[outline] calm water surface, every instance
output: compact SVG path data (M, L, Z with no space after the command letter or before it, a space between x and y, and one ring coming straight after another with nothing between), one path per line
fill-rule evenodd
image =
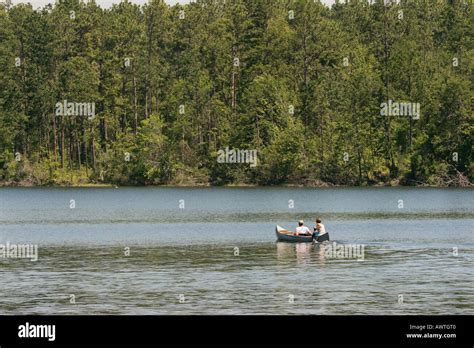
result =
M370 188L303 189L298 188L1 188L0 193L0 242L39 244L39 261L0 258L0 314L359 314L474 314L474 191L470 189ZM332 239L341 244L364 244L364 261L326 258L322 247L305 244L277 243L274 232L275 224L294 229L296 220L303 219L312 227L315 216L321 216ZM70 294L75 294L76 304L70 304ZM70 200L75 200L75 209L70 209ZM125 256L125 248L130 248L130 256ZM180 293L184 296L184 304L179 301ZM290 200L294 202L294 208L289 208ZM399 303L399 295L403 295L403 303Z

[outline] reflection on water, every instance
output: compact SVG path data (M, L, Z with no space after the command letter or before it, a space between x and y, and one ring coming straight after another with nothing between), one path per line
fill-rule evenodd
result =
M270 243L240 245L240 255L235 257L233 247L217 245L162 247L130 246L130 256L125 257L121 245L114 248L100 248L51 247L42 249L41 262L9 260L2 262L2 286L0 293L2 314L26 313L43 314L61 313L70 314L108 313L113 314L251 314L255 313L266 314L289 313L298 314L405 314L428 313L473 314L473 251L461 251L458 258L452 257L448 250L382 250L374 246L367 248L365 261L324 259L324 248L310 244ZM76 304L69 304L69 294L76 294ZM403 294L405 303L401 305L397 303L399 294ZM186 303L178 303L179 294L184 294ZM294 295L295 303L288 303L288 295Z
M310 264L313 259L313 262L318 262L320 266L324 265L325 258L324 255L324 248L317 244L315 245L312 243L293 243L279 242L276 243L277 255L277 259L284 263L289 261L296 260L298 265L303 265Z
M0 189L0 242L39 243L39 260L0 259L0 314L474 314L474 272L473 207L472 190L364 189L166 189L121 189L115 190L77 189ZM339 244L364 244L364 261L340 258L326 258L324 247L310 243L283 243L275 241L274 227L276 223L294 229L296 219L304 217L310 224L316 215L321 215L332 238ZM177 199L186 199L186 208L184 212L177 208ZM402 197L406 210L402 212L397 209L397 197ZM288 199L295 199L295 208L290 211L287 206ZM76 198L76 210L69 209L69 200ZM76 304L69 303L71 293L76 296ZM404 295L404 304L397 303L399 294ZM179 303L179 294L185 295L185 303ZM125 255L125 247L130 248L130 256ZM289 295L294 296L294 302L289 302Z

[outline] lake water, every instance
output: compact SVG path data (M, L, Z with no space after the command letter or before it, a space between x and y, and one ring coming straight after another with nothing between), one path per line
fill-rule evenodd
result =
M38 260L0 258L0 314L337 314L474 314L474 190L468 189L393 188L143 188L0 188L0 244L38 244ZM331 238L339 245L363 245L363 260L345 257L330 258L326 253L328 246L306 244L276 243L275 224L294 230L297 219L304 219L312 229L315 217L321 217Z

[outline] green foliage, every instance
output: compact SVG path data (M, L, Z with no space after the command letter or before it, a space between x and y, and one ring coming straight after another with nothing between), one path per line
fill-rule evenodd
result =
M289 119L286 126L278 129L270 144L262 151L261 158L261 165L260 176L258 182L262 184L281 184L287 182L298 182L297 179L301 177L301 173L303 169L302 161L302 153L303 145L306 140L302 131L303 127L300 122Z
M167 147L167 137L163 133L163 128L164 124L159 114L152 114L150 117L142 122L139 133L138 146L136 153L136 161L139 172L146 182L156 184L166 182L171 179L173 171L173 164L171 161L169 149Z
M125 1L103 10L93 2L63 0L36 11L29 5L0 5L0 183L27 185L109 183L126 185L169 184L317 184L321 183L355 185L377 184L436 185L469 185L473 178L473 46L472 3L459 1L434 2L405 1L397 5L376 1L370 6L367 1L340 1L330 8L313 0L271 1L238 0L224 1L200 0L196 3L169 6L162 0L152 0L142 7ZM384 116L380 114L381 104L389 101L420 103L420 119L404 116ZM95 103L95 117L55 115L55 104L66 99L71 102ZM258 163L254 168L247 163L218 163L218 151L226 148L257 151Z

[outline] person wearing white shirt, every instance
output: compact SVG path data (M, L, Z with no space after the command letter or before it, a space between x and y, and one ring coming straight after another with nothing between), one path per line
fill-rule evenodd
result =
M305 226L304 225L304 221L302 220L301 219L298 223L299 226L296 229L295 235L300 236L298 235L302 235L311 236L312 234L309 228Z

